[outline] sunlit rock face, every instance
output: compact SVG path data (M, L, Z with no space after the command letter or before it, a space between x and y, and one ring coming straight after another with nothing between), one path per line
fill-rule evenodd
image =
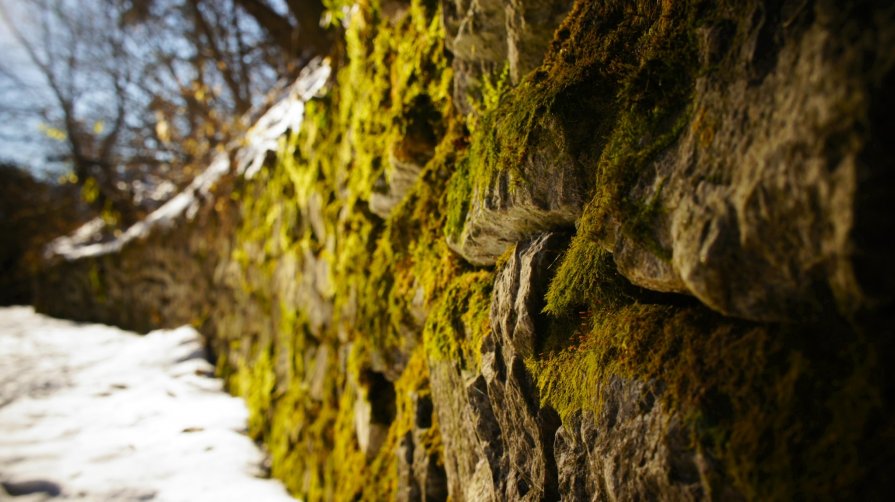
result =
M566 236L548 234L530 243L520 245L496 278L490 310L491 333L481 343L481 367L477 374L466 375L459 365L438 365L438 378L433 373L432 390L441 423L453 430L458 430L465 426L475 432L464 434L475 444L446 449L446 462L459 467L452 474L455 481L453 492L471 500L533 500L554 499L560 495L553 451L554 437L560 422L555 410L539 405L538 392L525 361L533 356L538 344L536 326L542 323L542 292L549 279L549 266L566 242ZM483 476L491 482L483 489L479 480Z
M141 227L117 247L98 253L85 249L52 265L38 284L39 308L62 315L144 328L188 322L201 327L231 391L247 399L250 433L270 450L272 473L304 500L703 500L882 499L891 492L893 406L889 395L894 336L891 195L892 85L895 9L879 2L775 1L722 2L421 0L373 2L346 11L345 52L338 71L316 98L303 103L304 121L296 133L264 140L278 147L243 175L224 175L172 225Z
M539 233L554 230L571 230L580 216L593 188L593 169L584 159L578 158L570 148L580 131L570 130L571 125L562 123L556 115L546 114L537 117L526 141L524 158L514 163L512 168L487 174L481 173L478 184L473 189L470 206L462 231L457 235L448 235L448 245L470 262L481 266L493 265L498 257L519 240L529 238ZM518 128L521 124L505 124L506 127ZM475 158L474 162L486 163L485 158Z
M443 3L444 16L443 21L447 32L446 45L454 57L454 96L457 106L465 112L471 111L475 102L481 98L482 78L496 79L505 70L516 84L528 73L540 65L554 32L572 5L572 0L513 0L508 2L492 0L448 0Z

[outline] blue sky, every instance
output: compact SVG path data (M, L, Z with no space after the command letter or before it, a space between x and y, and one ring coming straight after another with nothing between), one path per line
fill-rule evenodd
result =
M15 41L4 22L0 22L0 66L6 70L13 72L22 83L26 84L27 89L17 85L11 88L8 80L0 89L0 159L13 161L27 168L37 175L54 177L60 174L59 166L47 173L45 159L48 149L40 130L41 121L36 118L27 119L17 116L16 110L37 101L36 94L44 91L43 81L38 71L30 64L24 51ZM7 8L22 5L16 3L2 2L0 6L3 16L10 15L15 19L22 19L22 12L7 12Z

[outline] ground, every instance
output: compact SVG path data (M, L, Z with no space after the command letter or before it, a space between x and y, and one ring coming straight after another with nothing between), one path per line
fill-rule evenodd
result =
M280 483L263 478L264 455L244 433L248 413L242 401L226 394L204 355L198 333L190 328L155 332L142 336L103 325L74 323L38 315L29 307L0 308L0 482L0 500L134 500L193 501L292 500Z

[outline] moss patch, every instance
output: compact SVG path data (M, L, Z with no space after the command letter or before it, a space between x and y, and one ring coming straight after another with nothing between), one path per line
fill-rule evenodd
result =
M578 1L557 32L543 64L512 90L500 85L473 129L469 165L454 175L448 232L454 238L460 234L472 198L481 200L497 183L498 176L508 176L511 190L544 173L528 172L527 160L537 153L541 141L557 144L571 156L574 165L563 175L577 177L592 198L578 226L591 237L602 234L606 221L625 222L621 230L643 242L661 258L668 254L652 241L647 230L661 210L655 198L640 200L631 196L631 190L652 158L669 147L679 136L689 121L695 80L701 69L697 53L697 29L716 15L707 2L596 2Z
M490 319L491 291L494 281L494 274L490 271L476 271L461 275L452 282L431 313L426 325L425 334L425 341L430 357L436 360L445 360L456 361L461 368L476 372L481 366L481 343L490 332Z
M613 377L662 384L654 387L665 406L683 418L693 437L693 446L724 465L717 479L706 480L712 486L731 483L750 500L785 500L802 497L823 498L832 493L861 493L859 483L875 465L859 457L858 451L874 451L871 445L881 423L891 422L879 394L886 385L873 345L843 322L815 326L760 325L726 319L690 302L648 303L635 296L615 296L617 303L607 302L603 295L591 302L574 336L567 331L555 335L541 356L528 362L536 377L543 401L556 409L563 418L579 411L600 412L605 387Z
M378 1L361 3L351 16L345 36L345 59L328 94L307 104L302 129L281 140L277 158L253 179L237 186L234 197L243 210L231 258L239 267L229 278L236 286L233 302L222 307L231 312L218 323L219 367L235 393L248 397L253 435L264 442L272 454L272 474L284 481L291 492L307 500L393 500L397 486L397 443L411 427L415 411L409 397L428 393L428 376L418 314L436 305L465 266L448 250L443 238L447 182L465 154L465 128L454 116L450 95L452 77L436 3L412 0L406 13L394 19L385 18ZM395 374L396 412L385 445L372 458L360 450L354 424L357 400L364 399L363 376L376 362ZM391 159L424 164L419 180L386 220L368 210L381 179L388 179ZM441 448L437 424L423 434L422 443L437 459ZM329 306L332 315L322 320L317 306Z
M545 312L559 319L569 313L586 314L585 310L589 311L593 305L599 305L601 309L616 305L629 299L634 288L617 272L612 256L595 242L584 239L575 239L560 261L560 265L550 283L546 296Z

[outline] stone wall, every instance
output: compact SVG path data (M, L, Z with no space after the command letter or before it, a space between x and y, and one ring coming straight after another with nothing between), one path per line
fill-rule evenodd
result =
M104 254L53 262L41 284L38 307L45 312L143 329L189 322L201 327L232 392L247 399L251 412L249 431L271 450L273 474L307 500L708 500L876 499L891 491L895 444L889 361L893 353L891 222L884 205L892 190L890 128L895 10L881 2L775 1L718 2L413 0L363 3L354 10L345 34L344 61L324 93L307 103L302 127L281 137L278 152L253 178L224 177L192 216Z

